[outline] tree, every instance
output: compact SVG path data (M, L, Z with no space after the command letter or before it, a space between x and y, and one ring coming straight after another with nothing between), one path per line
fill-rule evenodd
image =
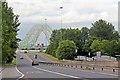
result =
M106 55L115 57L115 55L119 55L120 54L119 49L120 48L119 45L119 41L115 40L109 41L111 40L101 40L103 41L98 40L94 40L91 46L89 47L91 48L93 52L101 51L103 55Z
M54 30L52 33L50 40L50 44L47 49L46 52L46 53L51 54L56 57L55 55L57 54L55 53L58 47L60 41L63 40L69 40L74 41L77 45L77 47L80 42L78 41L80 41L80 37L81 31L78 29L73 29L69 28L71 29L66 29ZM61 33L62 31L62 35Z
M114 26L110 23L104 20L100 19L101 20L97 21L91 25L93 26L90 30L90 35L94 37L96 37L102 40L105 40L103 39L108 40L118 40L120 36L119 35L117 31L115 31Z
M111 48L110 51L111 51L108 55L112 56L119 55L120 53L119 51L118 53L118 51L120 47L119 46L119 42L117 40L113 40L109 43L111 44Z
M46 52L47 53L55 57L56 57L56 53L55 53L57 48L58 48L59 43L61 40L61 30L55 30L51 32L53 33L52 34L50 40L50 44L47 49Z
M81 30L81 37L80 37L83 44L88 40L89 34L89 29L87 27L83 27Z
M78 51L78 55L85 55L89 54L85 52L87 51L83 50L83 49L85 42L88 41L89 35L89 29L87 27L83 27L81 30L81 32L79 34L79 38L76 39L78 39L77 44L76 42L78 49L79 47Z
M18 18L19 16L14 14L12 8L10 7L8 7L8 3L6 2L2 2L2 54L3 58L2 56L2 62L5 63L11 63L13 59L15 56L15 52L18 46L17 42L20 40L17 38L16 39L17 33L18 29L19 31L18 27L20 24Z
M82 50L85 43L88 39L89 33L89 29L87 27L83 27L81 30L77 28L78 29L70 29L72 28L68 29L63 29L65 30L61 32L63 32L62 36L63 34L63 40L70 40L74 41L76 45L78 48L78 50L77 55L81 55L86 53Z
M54 30L52 33L50 40L50 44L47 49L46 52L49 54L51 54L56 57L55 54L57 53L55 53L58 47L60 41L63 40L69 40L74 41L76 45L78 48L78 50L77 55L81 55L82 53L85 54L83 50L82 50L85 43L88 39L89 33L89 29L85 27L83 27L80 31L77 27L77 29L72 29L70 28L66 29ZM61 33L62 31L62 35Z
M97 40L97 38L93 37L89 37L89 38L85 43L83 47L83 51L86 51L84 52L88 53L83 56L87 56L89 52L92 54L93 54L93 52L91 48L90 48L94 40Z
M117 50L119 56L120 54L120 39L118 42L118 47Z
M103 55L107 55L110 54L112 49L111 44L109 40L102 40L101 43L101 52L105 54Z
M0 64L2 63L2 26L0 26ZM2 2L0 0L0 25L2 25L2 12L1 14L2 10ZM0 65L0 66L1 66L2 65Z
M51 55L55 57L56 57L56 50L58 46L57 47L58 43L50 43L50 44L47 49L46 52L46 53Z
M101 44L102 46L101 41L97 40L96 41L95 39L90 47L94 53L100 51L101 51Z
M58 59L63 60L61 59L66 59L73 60L74 58L75 55L76 57L76 52L75 51L77 48L74 42L69 40L64 40L60 42L58 47L56 51L56 55Z

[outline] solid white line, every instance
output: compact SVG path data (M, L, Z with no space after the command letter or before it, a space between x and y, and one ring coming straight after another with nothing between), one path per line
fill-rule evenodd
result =
M18 70L17 66L15 67L16 69L22 76L21 76L16 80L18 80L24 77L24 74Z
M81 78L79 77L74 76L61 73L51 71L39 68L38 68L34 66L32 67L35 68L39 70L51 73L64 76L74 78Z

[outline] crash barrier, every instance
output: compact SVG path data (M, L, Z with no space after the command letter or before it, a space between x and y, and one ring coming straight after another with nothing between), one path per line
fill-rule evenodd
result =
M100 70L101 68L101 71L105 71L106 69L110 69L108 70L114 72L118 72L119 69L120 71L120 68L115 68L103 67L99 66L101 67L96 66L84 65L78 65L65 63L59 62L61 63L50 62L46 62L42 61L44 62L39 62L39 64L43 64L51 66L55 66L64 67L78 69L82 69L86 70L84 69L88 70L92 70L99 69Z
M67 60L62 61L65 63L69 63L82 65L86 65L87 64L96 66L105 67L119 67L120 69L120 62L118 61L79 61Z

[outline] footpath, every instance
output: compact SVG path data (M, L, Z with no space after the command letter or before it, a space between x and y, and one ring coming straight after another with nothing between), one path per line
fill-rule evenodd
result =
M21 78L21 75L17 70L16 66L8 66L10 67L6 66L8 67L3 67L1 68L0 66L0 80L18 80L19 78L20 76Z

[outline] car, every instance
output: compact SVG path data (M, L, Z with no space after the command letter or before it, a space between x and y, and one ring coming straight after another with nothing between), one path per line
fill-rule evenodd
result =
M37 61L32 61L32 66L36 65L40 65L39 64Z
M24 59L21 55L20 59Z
M26 51L25 49L24 53L28 53L27 49Z

